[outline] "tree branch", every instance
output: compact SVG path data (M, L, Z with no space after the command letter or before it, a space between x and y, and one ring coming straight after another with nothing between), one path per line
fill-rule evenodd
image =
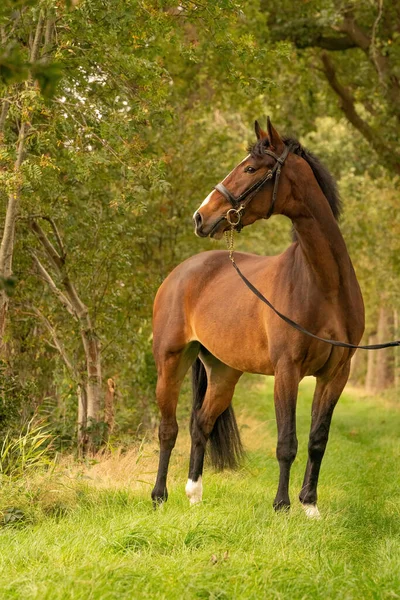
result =
M30 54L30 62L32 63L36 61L38 57L40 45L44 21L43 13L41 10L40 12L37 24L34 38Z
M12 260L14 247L15 227L18 212L19 198L20 191L18 186L18 189L10 194L7 207L3 233L0 249L0 275L7 278L12 274ZM28 125L22 121L17 142L17 156L14 168L15 172L19 171L24 159L24 147Z
M33 232L44 248L48 257L55 268L61 274L64 264L64 260L62 256L57 252L53 245L48 238L44 231L40 226L35 220L30 220L30 227ZM52 219L47 219L50 221Z
M10 102L6 99L2 99L2 106L0 116L0 133L4 132L7 115L10 106Z
M362 29L357 23L353 14L351 10L347 10L345 14L343 20L335 29L340 32L345 34L353 43L367 53L369 52L370 42L370 38Z
M61 303L72 316L77 320L77 316L73 307L68 298L58 288L54 281L50 275L40 261L36 255L32 252L32 256L40 276L48 285L53 293L54 293Z
M52 337L53 343L52 347L58 351L62 358L73 379L78 383L80 383L80 378L78 372L72 363L67 353L63 344L59 338L56 331L55 327L51 324L47 317L39 310L35 307L31 307L32 312L39 317Z
M88 316L88 310L86 306L79 297L74 285L70 279L65 264L65 251L63 257L58 253L44 231L35 220L32 220L30 224L31 229L42 245L50 261L55 268L62 280L62 283L67 295L69 304L73 312L70 311L74 316L80 320ZM50 218L46 218L52 226L59 244L63 249L63 245L57 228L54 222Z
M59 255L64 265L66 254L65 248L63 244L62 239L59 232L56 224L54 220L50 217L45 216L41 218L45 219L44 220L48 221L52 229L58 245L59 251Z
M383 157L386 163L391 165L394 170L400 174L400 156L385 140L380 137L379 133L360 117L355 107L355 100L351 92L339 82L333 62L327 54L323 53L321 57L322 59L324 73L330 86L340 99L340 106L350 123L360 132L376 151L379 155Z

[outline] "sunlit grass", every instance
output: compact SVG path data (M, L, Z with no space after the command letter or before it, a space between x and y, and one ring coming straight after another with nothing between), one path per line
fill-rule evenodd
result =
M305 464L312 387L309 380L303 385L298 410L299 454L294 464L291 485L292 511L288 514L275 514L272 509L278 471L274 455L275 429L271 381L245 378L238 389L236 399L244 439L249 451L242 469L233 473L214 473L207 466L204 477L205 491L203 505L189 507L184 492L188 461L188 438L184 424L171 466L168 503L154 513L148 497L157 463L156 445L146 444L121 457L117 455L88 467L64 463L64 470L47 477L42 475L4 486L0 493L0 510L18 506L25 518L0 530L0 598L60 599L205 598L282 598L295 599L316 598L375 599L400 597L400 413L398 408L346 393L335 413L327 455L324 460L319 491L320 521L308 521L297 500Z

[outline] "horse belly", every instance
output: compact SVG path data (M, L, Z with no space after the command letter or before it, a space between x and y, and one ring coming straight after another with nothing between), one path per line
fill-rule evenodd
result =
M272 375L274 371L269 355L267 334L261 318L255 318L255 314L249 314L245 311L237 312L226 310L226 306L222 305L217 309L214 305L212 313L203 312L199 318L194 317L192 325L194 336L208 351L222 362L235 369L244 372Z

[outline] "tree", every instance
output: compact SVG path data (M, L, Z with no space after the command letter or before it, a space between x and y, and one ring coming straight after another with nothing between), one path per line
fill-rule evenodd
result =
M338 101L338 105L348 121L357 129L379 156L380 162L396 173L400 174L400 155L397 145L400 129L400 8L397 2L387 0L348 2L333 0L313 0L302 5L301 12L297 5L289 1L282 2L278 12L269 0L262 0L261 7L268 15L268 24L271 40L291 42L317 76L321 74Z

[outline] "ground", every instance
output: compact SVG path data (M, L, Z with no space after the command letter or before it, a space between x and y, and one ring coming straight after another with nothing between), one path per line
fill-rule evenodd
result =
M198 599L369 599L400 598L400 406L372 398L364 398L352 390L345 392L336 410L319 486L319 506L322 517L319 521L307 520L297 500L305 465L313 380L308 380L302 385L298 408L299 453L293 467L291 486L292 509L290 514L274 514L272 504L277 484L278 469L274 455L275 431L271 379L245 377L238 387L234 401L248 453L242 469L236 472L215 473L207 466L204 476L204 503L190 508L184 493L188 463L188 437L184 423L170 469L169 502L154 513L149 498L157 460L157 445L145 443L121 457L118 453L93 465L80 467L67 463L57 467L52 474L34 475L0 489L0 509L19 508L25 517L0 529L0 598L53 600Z

